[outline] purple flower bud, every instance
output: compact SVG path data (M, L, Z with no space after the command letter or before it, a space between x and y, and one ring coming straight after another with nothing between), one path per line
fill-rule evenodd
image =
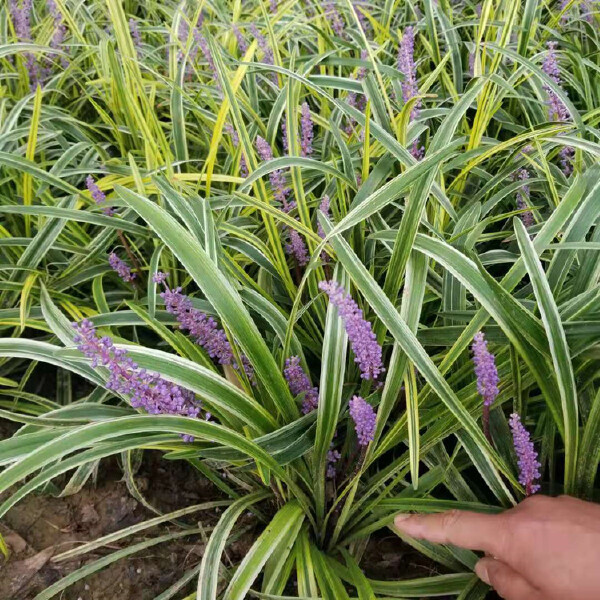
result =
M353 6L359 22L361 28L366 35L369 29L369 22L367 18L363 12L364 8L364 2L361 0L357 0L359 1L353 2Z
M375 431L376 421L376 414L372 406L360 396L355 395L349 403L349 411L354 423L359 445L366 446L373 440Z
M248 49L248 45L239 29L236 24L231 27L236 38L239 50L242 55L245 55Z
M553 121L565 121L570 117L566 106L556 93L548 86L544 84L544 89L548 96L547 102L549 119ZM552 41L547 43L548 52L543 62L542 67L543 71L551 78L558 87L562 90L562 82L560 76L560 70L556 54L557 42ZM574 155L574 149L570 147L563 147L560 153L560 161L563 172L567 178L572 172L572 162Z
M219 328L215 320L193 306L190 298L180 292L182 288L178 287L172 290L165 286L166 290L161 293L167 311L175 316L179 324L180 329L188 332L198 345L205 349L208 355L222 365L232 365L234 369L239 370L239 366L234 359L234 353L224 330ZM253 369L246 356L242 356L242 367L251 382L255 381Z
M129 22L129 27L133 43L138 52L141 48L142 40L141 35L138 24L136 20L130 17Z
M278 5L277 4L277 0L270 0L270 11L273 15L274 14L277 12Z
M270 173L269 177L273 194L276 200L284 204L290 191L288 187L286 186L283 171L278 169ZM261 160L268 161L273 159L273 153L271 148L264 138L257 136L255 143L258 154Z
M32 11L32 0L23 0L19 6L19 0L10 0L10 7L11 16L14 26L17 39L20 42L32 42L30 18ZM30 90L34 91L40 79L40 71L39 66L33 53L27 52L23 54L29 78Z
M307 157L311 155L313 150L312 146L313 136L313 124L310 113L310 109L308 103L304 102L301 107L301 152L302 156Z
M345 24L343 19L335 6L333 2L327 2L324 6L325 14L326 18L329 22L333 30L338 37L344 39L345 37Z
M74 341L79 351L91 360L92 367L103 366L109 370L109 378L106 384L107 388L119 394L129 397L132 407L145 409L149 414L172 414L196 418L201 410L193 392L169 382L157 375L140 368L127 354L125 349L116 349L110 337L98 337L91 322L85 319L78 324L73 322L75 332ZM191 436L183 436L185 441L192 441Z
M287 119L285 115L286 114L284 114L281 119L281 124L282 142L284 151L287 155L288 151L288 147L287 126Z
M137 274L131 272L131 270L129 266L112 251L108 258L108 261L113 270L115 271L124 282L130 282L134 280Z
M99 188L92 175L88 175L86 179L86 184L87 188L91 195L94 201L98 204L102 203L107 199L103 191Z
M336 475L336 469L335 465L341 458L340 452L334 449L330 449L327 454L327 462L326 477L329 479L334 479Z
M225 130L231 137L233 145L237 148L239 144L239 138L238 134L230 123L226 123L224 127ZM244 155L242 151L240 158L240 162L239 166L240 170L240 175L244 178L248 176L248 171Z
M517 207L520 210L528 209L529 205L528 201L530 196L530 190L528 185L525 185L517 191L517 197L516 201ZM535 223L532 212L528 210L520 215L522 221L526 228L532 227ZM517 171L516 178L525 181L529 179L529 172L524 168Z
M552 41L547 43L548 52L543 62L542 67L543 71L548 75L557 86L562 88L560 73L556 52L557 42ZM560 98L545 84L544 89L548 95L548 100L549 118L554 121L562 121L567 120L569 116L566 107Z
M67 31L63 18L63 16L54 0L48 0L46 2L49 12L53 19L54 23L54 31L49 44L53 48L61 48L65 39ZM67 67L69 63L68 59L64 56L61 56L60 61L63 68Z
M195 29L195 37L204 57L208 64L209 71L211 72L212 77L215 82L217 88L221 93L221 87L218 76L213 57L211 52L207 41L204 36L199 33L199 29Z
M231 136L232 141L233 145L237 148L239 144L239 137L237 132L230 123L225 123L224 128L224 129L227 134Z
M158 271L152 276L152 281L157 284L161 284L165 282L168 276L167 274L163 272Z
M245 178L247 177L249 173L245 157L243 153L242 153L240 157L240 163L239 168L240 166L240 175Z
M300 365L300 359L297 355L286 359L284 371L284 375L288 383L291 394L295 397L301 394L304 394L302 409L303 414L307 414L317 408L319 400L319 391L317 387L312 386L310 380Z
M415 139L411 147L411 155L417 160L421 160L423 157L425 152L425 148L423 146L419 146L419 141Z
M597 0L583 0L581 4L581 7L583 11L582 17L589 23L593 25L594 21L595 5L597 2Z
M468 59L468 71L471 77L474 77L475 56L475 51L471 51L473 52L469 52Z
M203 23L204 17L203 13L201 12L192 31L192 36L195 43L191 45L188 57L188 61L185 68L186 78L190 79L193 72L193 68L192 64L196 59L201 42L204 39L201 33L201 28ZM179 42L185 47L187 45L190 29L188 22L183 17L179 23L178 36ZM212 63L212 55L209 59L205 56L207 61L215 79L216 79L216 72ZM185 54L181 49L178 53L178 60L184 60Z
M362 112L366 109L366 98L364 94L358 94L352 91L347 94L347 103L351 106ZM365 79L367 74L367 69L364 67L360 67L357 72L356 76L356 80L361 81ZM348 122L345 128L345 131L349 136L352 132L352 130L355 123L354 119L348 117ZM368 60L368 51L363 49L360 56L361 60Z
M333 281L322 281L318 284L320 289L328 294L330 301L335 305L342 320L349 338L352 349L355 355L355 362L359 365L361 372L361 378L369 380L376 380L381 373L385 371L382 364L382 350L371 327L371 323L363 318L363 314L356 303L339 283Z
M398 70L403 74L404 78L401 85L403 96L403 102L407 102L419 93L416 75L416 65L414 59L414 52L415 36L413 27L409 26L405 30L400 43L398 57ZM419 108L421 103L419 99L411 110L411 120L417 119L419 112Z
M294 229L289 229L289 236L290 242L285 246L286 253L294 257L299 266L305 266L309 261L308 252L306 246L299 233Z
M559 10L560 12L564 11L567 6L571 1L572 0L561 0L559 4ZM561 25L565 25L567 23L568 19L568 15L566 12L561 15L560 21Z
M275 64L273 51L270 46L267 40L260 32L253 22L250 27L252 35L256 38L258 45L263 52L262 61L266 64L271 65ZM276 85L278 85L277 73L271 72L269 76L272 82Z
M561 168L565 176L567 177L572 174L573 170L573 163L575 152L575 148L568 146L564 146L559 152Z
M330 199L328 195L324 195L322 199L320 204L319 209L326 217L330 218ZM322 239L325 238L325 233L320 223L319 222L317 228L318 234Z
M540 485L533 483L541 477L540 471L541 465L538 460L538 455L530 439L530 435L523 425L519 415L515 413L510 416L509 423L512 432L515 451L518 459L519 472L519 481L525 488L527 496L534 494L540 489Z
M477 388L484 401L484 405L489 407L494 401L499 393L498 385L499 379L494 357L489 351L487 347L487 342L482 331L474 335L472 347L473 357L473 361L475 365L475 372L477 379Z
M98 186L94 179L92 175L88 175L86 179L86 186L96 204L101 204L106 201L106 197L104 193ZM108 216L113 216L115 213L113 209L109 207L104 207L103 212Z

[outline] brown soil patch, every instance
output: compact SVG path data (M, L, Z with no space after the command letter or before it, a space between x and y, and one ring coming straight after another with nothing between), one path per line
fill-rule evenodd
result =
M53 562L53 556L88 541L157 516L130 495L115 461L103 461L100 470L102 480L95 485L88 484L77 494L60 498L47 494L31 494L11 509L0 526L0 530L11 551L10 561L0 563L0 600L29 600L53 583L78 568L112 552L151 538L182 530L176 524L165 523L114 543L108 548L100 548L84 556L69 561ZM202 536L196 534L156 545L108 566L66 589L59 597L64 600L151 600L179 580L185 573L199 564L204 548ZM146 452L136 480L139 489L149 503L164 514L193 504L213 501L221 497L216 488L185 462L161 460L158 452ZM222 509L218 508L199 512L181 519L185 524L210 528L218 521ZM232 561L241 559L255 536L250 532L227 550ZM194 591L198 581L195 577L173 597L182 598ZM246 520L241 526L252 526L252 520Z

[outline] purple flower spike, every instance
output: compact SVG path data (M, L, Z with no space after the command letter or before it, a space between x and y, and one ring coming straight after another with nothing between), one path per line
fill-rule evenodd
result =
M274 14L277 12L278 5L277 4L277 0L270 0L270 11L273 15Z
M564 146L559 153L561 168L565 176L568 177L573 171L573 163L575 152L575 148L568 146Z
M79 323L72 323L75 331L74 341L79 351L91 360L92 367L103 366L109 370L109 377L106 387L115 392L129 397L132 407L145 409L149 414L171 414L196 418L201 410L193 392L169 382L157 375L140 368L127 354L126 350L116 348L109 337L99 337L90 320L84 320ZM183 435L184 441L192 441L191 436Z
M282 143L284 151L287 155L288 151L288 147L287 126L287 119L285 115L286 114L284 114L281 119L281 123Z
M543 70L553 81L556 85L562 88L562 84L560 76L560 71L556 54L557 42L550 41L547 45L548 51L542 65ZM549 86L544 85L544 89L549 97L547 102L549 115L550 120L557 121L563 121L568 119L569 115L566 107L562 101Z
M165 291L161 293L167 311L175 316L179 324L180 329L188 332L198 345L204 348L208 355L222 365L232 365L234 369L239 370L239 366L235 361L233 351L224 330L219 328L215 320L193 306L189 297L181 293L181 287L172 290L165 286ZM246 356L242 356L242 366L250 381L254 382L254 371Z
M269 65L274 65L274 54L266 38L260 32L254 23L250 27L251 33L256 39L259 46L263 53L262 62ZM276 72L271 72L269 76L272 82L276 85L278 85L278 80Z
M302 410L303 414L307 414L317 408L319 400L319 391L317 387L312 386L310 380L300 365L300 359L297 355L286 359L284 371L284 375L288 383L289 389L293 396L297 396L304 393L304 398L302 406Z
M61 48L67 33L67 29L63 20L63 16L54 0L48 0L46 2L48 10L54 21L54 31L49 44L53 48ZM69 63L68 59L64 56L61 56L60 61L63 68L67 67Z
M239 138L238 134L230 123L226 123L224 127L225 131L231 136L232 142L235 148L237 148L239 144ZM248 176L248 171L245 159L243 152L240 157L240 162L239 166L240 170L240 175L244 178Z
M477 378L477 388L479 393L482 397L486 406L491 406L499 393L498 385L499 379L494 357L489 351L487 347L487 342L482 331L474 335L472 347L473 357L473 361L475 365L475 371Z
M359 94L352 92L348 92L347 99L348 104L353 107L362 112L364 112L366 107L366 98L364 94ZM360 67L357 72L356 77L356 81L362 81L366 78L367 70L365 67ZM355 121L350 117L345 129L346 132L349 136L352 132ZM363 49L360 56L361 60L368 60L368 54L367 50Z
M237 41L238 47L241 54L244 55L247 51L248 45L239 29L236 25L232 25L232 29Z
M207 41L204 36L201 35L198 28L196 28L195 33L195 37L203 55L208 64L209 71L211 72L212 77L215 82L217 88L221 93L221 87L218 76L213 57L211 52Z
M474 78L475 57L475 51L471 51L473 52L469 52L468 59L468 71L470 76Z
M334 449L330 449L327 454L327 462L326 477L329 479L334 479L336 475L336 469L335 465L341 458L340 452Z
M310 113L310 109L308 103L304 102L301 107L301 155L304 157L308 157L312 154L313 148L312 149L313 133L313 124Z
M96 204L100 204L106 201L106 196L103 191L99 188L92 175L88 175L86 179L86 186ZM103 211L106 215L111 216L115 214L112 208L108 207L104 207Z
M105 201L107 199L103 191L99 188L92 175L88 175L86 179L86 184L87 188L91 195L94 201L99 204Z
M276 200L280 202L283 212L288 213L296 206L295 202L288 202L287 197L291 191L286 186L283 171L278 169L270 173L269 177L273 194ZM307 250L304 242L296 230L291 229L289 232L290 243L286 245L285 251L294 257L299 265L303 266L307 264L309 259ZM255 143L257 151L261 160L266 161L273 159L273 155L272 150L268 143L261 136L257 136Z
M32 40L31 35L31 26L30 22L32 10L32 0L22 0L19 6L19 0L10 0L10 8L11 18L14 25L16 36L19 42L29 42ZM34 92L40 78L40 70L34 54L27 52L23 54L29 78L30 90Z
M353 6L357 16L361 28L366 35L369 29L369 21L365 15L362 11L364 8L364 3L362 1L353 2Z
M285 249L288 254L294 257L299 266L304 266L309 262L309 258L307 248L299 233L294 229L290 229L289 232L290 243L286 245Z
M362 378L368 380L376 380L381 373L385 371L382 364L382 350L371 327L371 323L363 318L363 314L356 303L340 284L334 281L322 281L318 284L320 289L328 294L331 303L337 307L339 314L343 321L353 351L355 355L355 362L359 365Z
M240 157L240 162L239 166L240 170L240 174L243 178L247 177L249 173L245 157L243 153L242 153Z
M598 0L583 0L581 7L582 7L583 11L583 17L588 23L593 24L594 20L595 5Z
M355 395L349 403L349 411L355 425L359 445L366 446L373 440L374 436L376 421L376 414L372 406L359 396Z
M499 393L498 385L499 379L494 356L489 352L483 332L479 332L474 336L472 345L473 359L477 381L477 388L479 393L483 399L483 413L482 418L483 430L486 437L491 443L491 437L489 425L490 411L490 407Z
M140 50L142 42L141 35L138 24L135 19L131 18L129 20L129 27L133 43L137 50Z
M566 106L554 91L549 86L545 85L542 87L548 96L547 102L549 119L555 121L566 121L570 116ZM545 72L566 95L561 85L560 72L555 51L557 44L556 42L548 42L548 53L543 63L542 67ZM573 147L566 146L561 149L559 153L561 169L567 178L573 171L573 163L575 152ZM530 144L523 149L524 153L533 151L533 147Z
M528 185L525 185L518 190L516 203L519 210L529 209L528 201L530 196L530 190ZM520 216L522 221L526 228L532 227L535 223L532 212L529 210L523 213ZM529 172L525 169L519 169L516 175L519 180L525 181L529 179Z
M283 171L278 169L270 173L269 177L274 197L285 206L287 196L290 191L286 186ZM257 151L261 160L268 161L273 159L273 153L271 148L264 138L257 136L255 143Z
M161 284L165 282L168 276L167 274L163 272L158 271L152 276L152 281L157 284Z
M398 70L403 74L404 79L401 85L403 96L403 100L405 103L419 94L416 73L416 65L414 59L414 52L415 36L413 27L408 26L405 30L399 47L398 60ZM417 118L419 113L420 100L412 108L410 117L412 121Z
M329 2L324 5L325 15L331 26L336 35L341 38L345 38L345 24L343 19L335 6L333 2Z
M239 144L239 137L237 132L230 123L225 123L224 128L224 129L227 134L231 136L232 141L233 145L237 148Z
M527 496L534 494L540 489L540 485L533 483L541 477L540 471L541 465L538 460L538 455L530 439L530 435L523 425L519 415L515 413L510 416L509 423L512 432L515 451L518 459L519 473L519 481L525 488Z
M322 199L320 204L319 209L326 217L330 218L330 199L328 195L324 195ZM325 237L325 233L320 223L318 223L317 231L319 236L323 239Z
M418 139L415 139L412 146L411 147L411 155L417 160L422 160L423 157L425 152L425 148L423 146L419 146L419 142Z
M125 282L130 282L134 280L137 274L131 272L131 270L129 266L112 251L108 258L108 261L113 270L116 271L120 278Z

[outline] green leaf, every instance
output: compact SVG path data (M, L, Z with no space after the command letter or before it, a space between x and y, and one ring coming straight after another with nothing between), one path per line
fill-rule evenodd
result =
M303 521L304 515L302 509L296 501L290 501L279 510L248 552L233 576L223 596L223 600L244 600L248 591L259 574L262 568L281 540L289 534L297 535Z
M201 563L198 580L197 595L198 600L216 600L220 575L221 556L234 526L241 514L249 509L252 505L269 497L270 493L263 490L246 496L235 501L223 514L213 532L206 546Z
M547 333L561 399L564 424L565 462L565 469L564 480L566 493L573 493L575 489L579 428L578 408L575 379L569 349L557 306L541 263L530 239L527 231L520 219L515 218L513 222L520 250L531 281L538 304L543 323Z

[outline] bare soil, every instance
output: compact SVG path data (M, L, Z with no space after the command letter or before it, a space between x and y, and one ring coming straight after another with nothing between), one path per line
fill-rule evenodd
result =
M80 567L121 548L153 537L181 530L170 522L142 532L139 537L133 536L74 560L55 562L53 556L88 541L157 516L130 495L126 485L120 478L116 462L109 469L104 462L100 469L103 479L94 486L89 484L74 496L58 497L46 494L30 495L10 510L0 526L0 531L11 551L10 559L0 565L0 600L29 600L59 579ZM200 562L204 547L201 537L196 535L160 544L112 564L68 588L59 597L63 600L150 600L165 590ZM184 461L162 461L158 453L147 451L135 482L147 501L162 512L167 513L189 505L219 499L219 491ZM184 520L193 525L200 522L203 527L212 527L219 520L219 508L197 513ZM227 550L232 561L240 560L251 545L254 535L249 532ZM196 582L193 577L191 582L176 594L174 598L183 598L195 589Z

